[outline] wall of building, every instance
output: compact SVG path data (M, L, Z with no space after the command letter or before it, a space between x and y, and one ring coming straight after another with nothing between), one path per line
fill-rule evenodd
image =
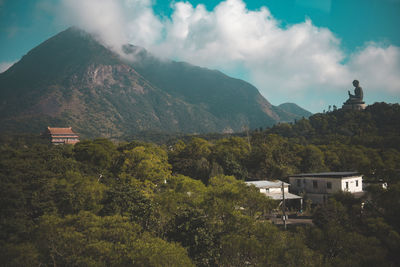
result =
M274 188L260 188L260 192L263 193L281 193L282 191L282 189L277 187L272 187ZM284 190L287 194L289 192L288 187L289 186L286 186L285 185Z
M330 194L335 193L339 191L358 192L362 192L362 176L354 176L356 177L342 178L336 178L314 177L289 177L289 183L290 181L292 191L300 193L300 192L320 194ZM347 182L348 188L345 187Z
M350 178L342 179L341 182L342 191L354 193L358 192L362 192L362 177L352 177ZM357 182L358 180L358 184Z

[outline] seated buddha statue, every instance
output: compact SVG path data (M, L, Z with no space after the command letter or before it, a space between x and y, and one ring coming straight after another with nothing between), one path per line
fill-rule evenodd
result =
M364 103L363 100L363 91L361 87L359 86L359 82L358 80L354 80L353 82L353 86L355 87L354 91L354 95L349 92L351 91L348 91L349 98L346 102L347 104L358 103Z

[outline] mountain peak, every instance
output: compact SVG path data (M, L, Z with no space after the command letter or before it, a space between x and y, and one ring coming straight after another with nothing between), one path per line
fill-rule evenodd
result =
M61 79L82 71L89 65L94 63L105 64L111 64L120 62L118 56L106 48L94 39L91 35L76 27L71 27L63 31L47 40L31 50L16 63L4 73L3 77L7 77L10 80L15 79L15 75L24 77L23 81L18 82L18 86L30 86L34 84L42 85L50 80Z
M0 131L38 132L49 125L57 126L70 125L84 137L118 137L131 135L136 132L154 130L168 132L196 133L234 131L241 131L245 128L255 128L269 126L283 119L285 121L295 118L293 114L271 105L254 86L244 81L232 78L218 71L206 69L186 63L159 59L144 49L133 45L127 45L123 47L124 52L134 57L135 61L127 61L100 43L91 35L75 27L71 27L44 42L30 51L21 60L8 70L0 75Z

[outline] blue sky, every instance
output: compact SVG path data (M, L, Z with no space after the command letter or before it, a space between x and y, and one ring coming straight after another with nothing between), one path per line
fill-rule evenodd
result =
M0 0L0 71L17 61L31 49L53 35L73 24L96 34L102 42L118 52L120 45L127 42L142 46L161 57L170 58L222 71L229 75L243 79L255 85L274 106L284 102L294 102L313 112L319 112L331 105L341 106L347 97L347 90L352 90L352 79L359 79L368 105L377 101L400 102L400 31L396 28L400 23L400 0L276 0L254 1L233 0L219 1L200 0L180 1L122 0Z

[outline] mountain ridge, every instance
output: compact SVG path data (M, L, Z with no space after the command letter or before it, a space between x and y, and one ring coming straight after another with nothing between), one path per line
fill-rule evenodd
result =
M244 127L256 128L262 126L270 126L277 122L287 119L295 119L296 115L292 114L270 104L258 91L255 87L244 81L227 76L221 72L195 66L184 62L162 61L153 56L144 49L140 48L144 58L131 62L121 57L97 41L92 35L74 27L66 30L50 38L31 50L9 69L0 75L0 124L0 132L37 132L49 125L71 126L88 139L97 136L110 137L123 137L135 132L151 130L170 132L197 133L214 132L231 132L242 131ZM126 46L132 49L138 47Z
M281 109L289 113L295 114L306 118L310 117L313 113L310 112L301 107L294 103L292 103L286 102L288 103L283 103L277 106Z

